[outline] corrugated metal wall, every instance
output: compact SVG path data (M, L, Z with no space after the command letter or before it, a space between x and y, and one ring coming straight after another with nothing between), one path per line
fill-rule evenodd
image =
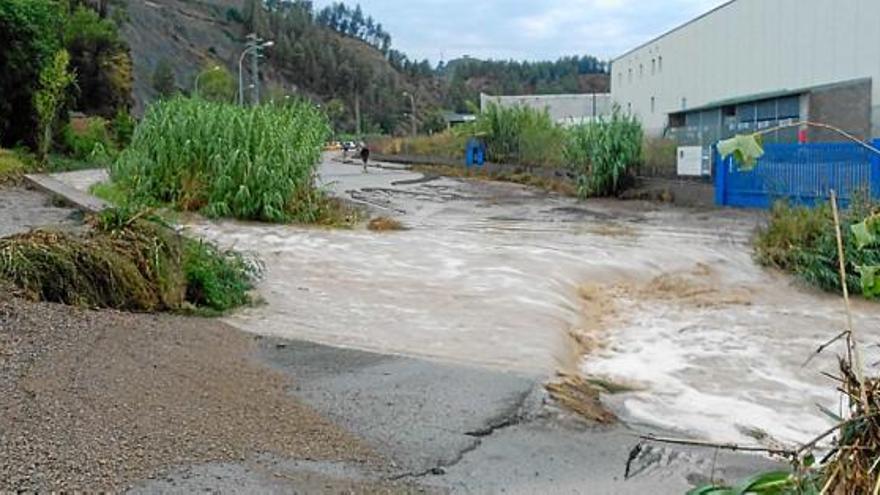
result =
M788 89L797 89L869 77L873 79L874 130L880 133L880 28L880 0L737 0L709 15L695 21L614 61L612 65L612 99L639 116L649 131L659 132L666 126L668 114L705 105L722 100Z

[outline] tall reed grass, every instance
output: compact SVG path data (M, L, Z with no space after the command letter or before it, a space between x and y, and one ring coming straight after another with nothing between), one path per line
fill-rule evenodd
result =
M136 129L131 144L111 167L111 179L132 195L133 200L149 204L172 204L183 210L199 210L210 216L276 222L284 222L314 216L310 205L319 206L321 193L314 187L314 172L330 129L326 116L314 106L304 101L293 101L285 104L250 107L193 99L176 98L154 104Z
M642 153L643 133L641 125L634 117L615 110L609 118L569 129L569 140L564 149L566 162L577 178L578 194L583 197L616 195L622 188L624 179L629 170L640 162Z
M547 111L540 111L524 106L503 107L491 104L478 118L473 125L472 133L484 137L489 157L493 162L549 167L558 167L563 165L564 161L563 149L566 141L566 131L554 122Z

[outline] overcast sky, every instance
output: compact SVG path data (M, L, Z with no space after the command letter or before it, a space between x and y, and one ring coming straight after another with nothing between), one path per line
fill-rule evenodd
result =
M441 59L448 60L467 55L479 58L530 60L556 59L562 56L590 54L605 59L610 59L722 3L726 0L360 0L364 12L378 20L393 37L393 46L416 59L428 58L433 64ZM322 7L332 2L328 0L315 0L315 6ZM347 4L354 5L357 0L346 0Z

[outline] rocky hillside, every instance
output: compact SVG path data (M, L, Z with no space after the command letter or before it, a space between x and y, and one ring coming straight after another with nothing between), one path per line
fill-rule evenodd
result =
M240 9L242 2L235 0L125 0L128 20L124 25L123 33L130 46L135 75L134 94L136 109L139 113L147 103L156 97L151 82L154 69L161 59L169 61L175 73L177 84L182 90L189 91L196 74L210 59L226 65L232 73L237 73L237 54L241 49L243 30L241 24L227 18L226 13L229 8Z
M239 58L247 32L256 31L264 38L276 41L262 67L265 88L274 88L287 94L302 94L333 109L337 116L331 116L338 130L352 132L358 107L363 117L364 132L402 133L410 130L410 101L404 93L415 94L416 112L422 132L436 127L440 109L466 110L471 102L479 102L479 92L520 94L558 92L600 92L607 89L608 81L603 62L589 56L564 58L554 62L523 63L495 61L461 60L433 70L427 61L412 61L399 51L389 48L391 39L387 32L380 45L339 32L321 21L323 12L312 12L311 1L273 2L267 9L257 0L112 0L125 7L126 19L122 31L130 46L134 67L134 89L135 111L138 115L157 94L152 86L153 72L160 61L166 60L175 73L176 85L184 92L191 92L195 76L209 64L223 64L237 79Z

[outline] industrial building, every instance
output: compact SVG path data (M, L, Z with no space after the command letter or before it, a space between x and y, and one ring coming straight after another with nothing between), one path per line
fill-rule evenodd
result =
M611 110L611 95L606 93L598 94L563 94L543 95L495 96L480 93L481 112L485 112L489 105L493 104L502 107L524 106L541 111L546 110L555 122L565 125L575 125L591 121L609 114Z
M680 144L707 147L721 139L782 124L808 120L835 125L863 139L880 137L880 30L876 25L880 17L880 0L732 0L703 15L624 54L612 62L612 99L620 108L637 116L650 135L671 137ZM814 129L791 129L767 135L769 142L830 141L840 139L836 134Z

